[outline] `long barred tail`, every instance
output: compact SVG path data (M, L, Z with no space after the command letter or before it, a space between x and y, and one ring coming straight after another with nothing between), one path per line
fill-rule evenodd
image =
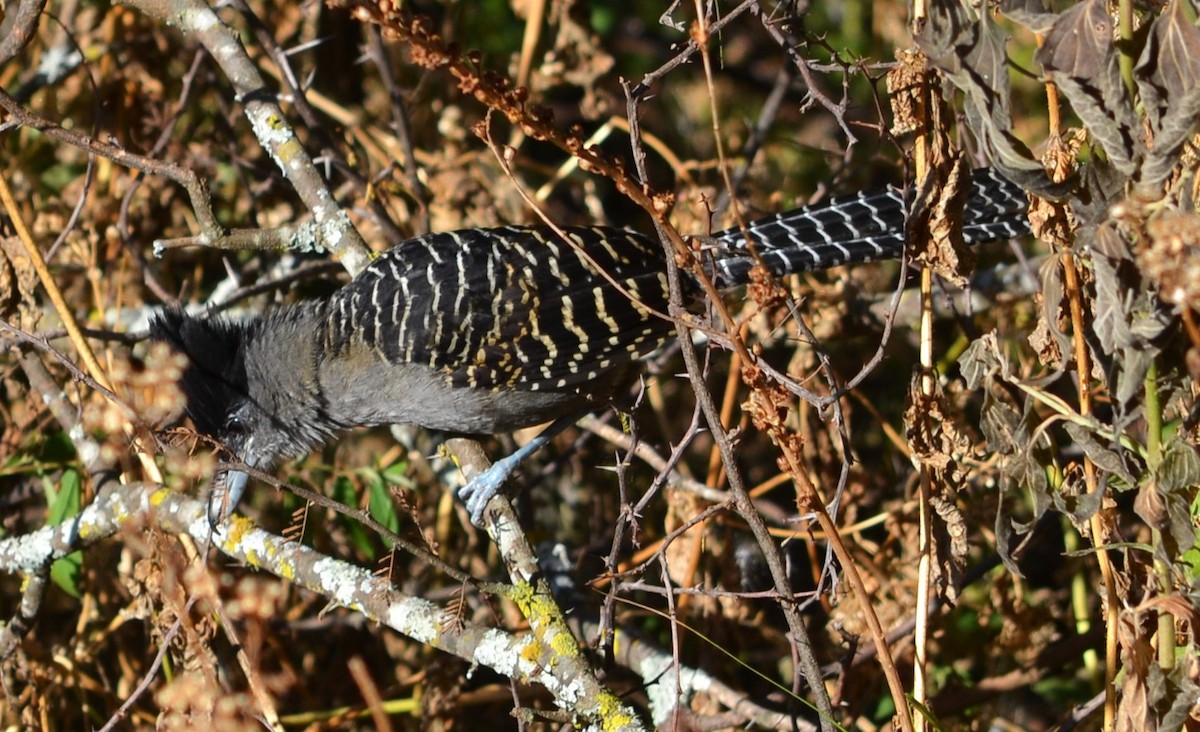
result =
M901 189L890 187L837 197L817 205L803 207L749 223L748 231L765 265L776 275L824 269L843 264L900 258L903 251L905 217L909 200ZM967 243L974 244L1011 238L1029 233L1027 213L1028 201L1025 191L990 168L979 168L972 173L972 190L964 211L964 238ZM721 284L734 285L747 282L756 261L745 252L746 233L735 227L712 235L717 244L716 273Z

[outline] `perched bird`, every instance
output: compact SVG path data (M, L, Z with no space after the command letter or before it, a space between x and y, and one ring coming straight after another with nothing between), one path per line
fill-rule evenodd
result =
M467 434L493 434L577 416L610 405L638 374L639 362L676 333L668 311L668 285L663 251L659 243L639 233L602 227L564 227L561 236L546 226L510 226L425 235L397 244L329 298L277 308L245 321L190 316L177 309L166 309L151 322L151 337L171 344L189 360L181 383L197 430L218 440L245 465L265 469L278 459L304 455L347 429L397 423ZM747 232L767 268L776 275L901 256L907 200L900 189L888 188L833 199L820 205L801 208L711 235L711 272L719 288L747 284L756 261L745 246ZM1008 238L1029 232L1024 191L987 168L975 171L964 215L964 237L969 244ZM460 493L477 524L484 506L523 457L550 438L543 436L468 484ZM226 481L228 505L237 504L246 475L232 471ZM685 295L698 304L704 292L691 273L684 273Z

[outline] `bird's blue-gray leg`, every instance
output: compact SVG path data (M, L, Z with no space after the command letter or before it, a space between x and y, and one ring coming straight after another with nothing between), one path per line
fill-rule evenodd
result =
M484 509L489 500L498 493L503 485L526 459L540 449L577 420L578 414L559 418L514 453L493 463L490 468L477 475L458 491L458 495L465 505L470 515L472 523L482 527Z
M234 470L226 470L218 473L214 480L209 496L209 503L208 512L210 524L215 525L227 518L238 505L247 485L249 476L245 472Z

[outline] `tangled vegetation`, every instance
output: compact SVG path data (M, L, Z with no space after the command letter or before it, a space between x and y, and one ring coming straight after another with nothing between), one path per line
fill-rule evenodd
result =
M118 5L9 0L0 23L0 519L0 719L9 728L419 729L547 728L782 729L1200 729L1200 544L1200 408L1200 230L1196 122L1200 117L1200 36L1192 0L1142 4L1004 2L981 10L959 3L584 3L573 0L282 3L127 0ZM486 534L472 526L451 492L483 460L476 444L401 428L361 432L259 479L235 519L211 534L204 497L222 454L184 421L179 356L143 340L150 313L174 303L234 316L329 293L379 251L421 233L522 222L598 223L656 233L675 264L700 269L703 235L780 210L886 182L916 189L905 259L756 282L684 323L682 343L657 354L627 405L585 419L521 471L511 518ZM970 252L956 246L962 172L988 164L1030 191L1033 238ZM493 459L525 437L500 435L482 444Z

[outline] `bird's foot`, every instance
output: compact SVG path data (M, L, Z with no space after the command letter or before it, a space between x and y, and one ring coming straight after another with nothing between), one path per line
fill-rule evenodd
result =
M526 456L519 452L497 461L490 467L470 480L457 493L467 509L472 523L476 526L483 527L484 511L487 504L491 499L500 493L501 489Z
M479 527L483 527L484 510L488 502L499 493L503 485L524 461L574 422L575 416L559 418L514 453L496 462L489 468L468 481L458 492L458 496L465 504L473 524Z

